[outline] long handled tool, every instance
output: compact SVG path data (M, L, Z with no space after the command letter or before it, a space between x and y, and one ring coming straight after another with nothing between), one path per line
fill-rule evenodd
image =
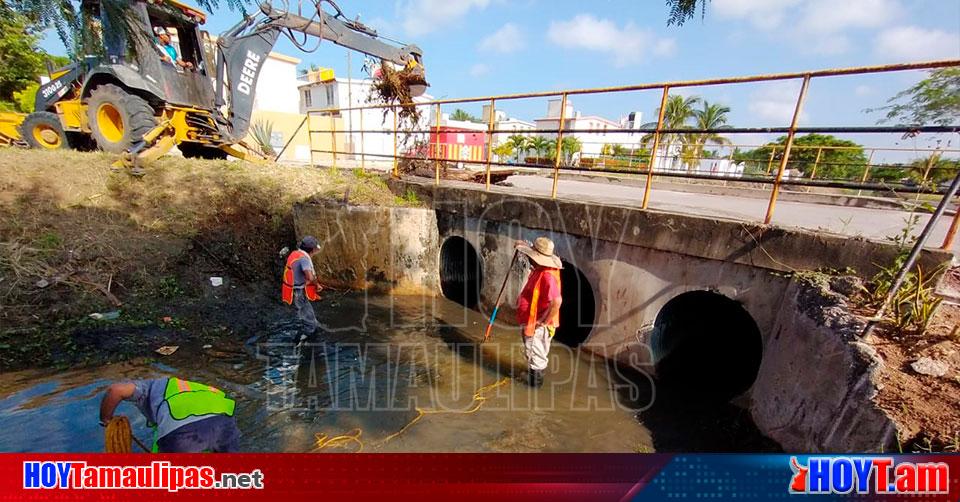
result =
M519 251L515 250L506 274L497 297L496 303L484 335L483 342L487 342L489 340L491 333L498 311L499 307L501 304L504 291L518 257Z

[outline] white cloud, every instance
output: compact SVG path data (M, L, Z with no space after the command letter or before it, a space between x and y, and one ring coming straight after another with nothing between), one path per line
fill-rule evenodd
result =
M632 22L627 22L622 28L609 19L600 19L588 14L580 14L567 21L552 21L548 29L547 36L550 41L561 47L573 49L581 49L607 53L613 56L615 65L620 67L641 62L649 52L656 56L670 55L675 51L676 45L672 38L658 38L651 30L639 28Z
M775 83L765 84L762 88L752 94L748 108L751 115L757 118L759 125L773 127L790 125L796 105L800 86L799 82L777 82ZM809 117L805 111L801 111L800 122L807 122Z
M914 26L902 26L889 29L882 32L876 37L874 48L877 56L884 59L905 62L925 60L956 58L960 55L960 35L935 29L926 29Z
M807 33L828 33L832 34L851 29L866 28L874 28L882 26L891 21L901 12L901 8L897 0L845 0L839 2L835 0L814 0L804 4L800 24L800 29Z
M714 0L710 4L720 18L745 19L758 28L773 29L779 26L785 17L787 10L801 1L799 0Z
M522 49L525 43L525 38L522 32L518 26L512 23L506 23L499 29L482 40L478 46L481 51L489 51L503 53L509 53Z
M743 20L769 33L771 37L788 40L805 53L820 54L839 54L847 52L853 47L849 35L857 30L878 29L889 24L902 15L904 10L898 0L792 0L715 0L710 4L716 9L717 17Z
M857 85L854 90L854 95L861 97L870 96L876 94L876 90L872 86L866 85Z
M472 65L469 70L469 74L474 77L479 77L488 74L490 69L486 64L481 63L477 63Z
M484 10L492 0L406 0L398 3L397 10L401 14L403 27L406 33L411 36L420 36L448 26L464 17L472 9Z

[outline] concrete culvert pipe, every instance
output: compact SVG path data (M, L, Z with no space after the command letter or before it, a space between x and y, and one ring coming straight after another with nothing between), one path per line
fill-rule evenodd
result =
M443 296L469 308L475 308L479 301L482 284L482 273L479 255L473 245L463 238L458 236L452 236L445 240L441 247L440 256L440 275L441 289Z
M596 310L596 302L592 287L585 275L578 268L564 260L561 274L561 280L563 300L560 312L560 326L556 332L554 340L575 348L585 341L592 331L595 322Z
M757 325L741 304L720 294L708 291L692 291L680 295L667 302L657 315L651 341L658 383L658 390L668 395L696 400L690 404L725 402L749 389L756 378L762 357L762 339Z

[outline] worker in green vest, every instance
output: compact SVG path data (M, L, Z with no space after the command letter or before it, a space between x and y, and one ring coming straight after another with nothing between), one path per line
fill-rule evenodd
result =
M214 387L171 377L167 378L114 383L109 386L101 402L100 411L100 423L103 427L111 420L120 402L124 400L132 402L147 419L147 424L154 430L152 451L166 453L237 452L239 444L239 433L234 415L235 402L227 397L224 392Z

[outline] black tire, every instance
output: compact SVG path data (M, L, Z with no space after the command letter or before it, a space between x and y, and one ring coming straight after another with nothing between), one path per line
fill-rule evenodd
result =
M43 149L56 149L67 148L69 145L58 116L54 113L42 111L43 112L34 112L27 116L20 126L20 131L22 139L32 148Z
M110 153L121 153L127 150L135 143L141 141L144 135L154 128L157 124L153 109L146 100L138 96L130 94L113 84L103 84L93 89L87 102L87 116L93 138L100 149Z
M229 156L225 151L206 145L195 143L184 142L177 145L178 148L185 158L196 158L220 160L225 159Z

